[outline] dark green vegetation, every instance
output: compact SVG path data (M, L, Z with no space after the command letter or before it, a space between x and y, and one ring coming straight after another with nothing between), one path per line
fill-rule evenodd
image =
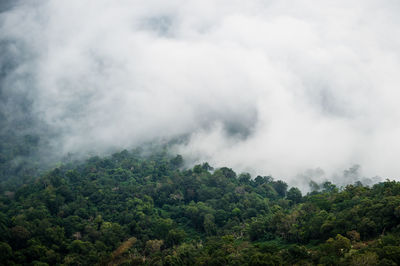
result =
M106 158L94 157L81 164L66 164L20 186L15 191L2 191L0 198L0 263L10 265L16 264L29 265L94 265L237 265L395 265L400 263L400 184L391 180L367 188L360 184L350 185L340 190L328 182L322 185L322 189L303 196L297 188L288 188L286 183L261 176L252 179L249 174L237 174L229 168L213 169L206 163L189 170L182 170L182 156L170 157L165 152L146 156L137 151L123 151Z

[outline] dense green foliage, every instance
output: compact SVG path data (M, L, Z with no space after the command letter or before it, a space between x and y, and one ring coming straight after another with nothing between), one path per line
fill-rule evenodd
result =
M328 182L322 185L323 189L303 196L297 188L288 188L287 183L268 177L252 177L245 173L238 175L229 168L213 169L206 163L187 170L182 168L183 160L182 156L170 157L165 152L146 156L137 151L123 151L106 158L94 157L81 164L67 164L54 169L41 177L19 187L14 191L5 191L0 197L0 263L7 265L19 264L26 265L94 265L242 265L395 265L400 263L400 184L390 180L371 187L366 187L359 183L340 189Z

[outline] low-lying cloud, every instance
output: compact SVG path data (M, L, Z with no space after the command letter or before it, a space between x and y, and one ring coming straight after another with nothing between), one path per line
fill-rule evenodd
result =
M230 166L237 170L276 176L294 184L299 176L306 175L313 169L324 169L320 180L334 176L346 178L342 171L356 164L361 165L360 175L397 178L400 170L400 104L400 26L398 1L285 1L280 0L258 1L197 0L189 1L68 0L62 1L20 1L12 8L0 13L0 37L8 53L14 53L19 65L4 77L4 91L20 91L31 98L34 114L59 136L54 143L62 153L88 151L101 152L111 148L126 148L152 141L165 141L185 135L186 141L173 148L192 160L207 161L216 166Z

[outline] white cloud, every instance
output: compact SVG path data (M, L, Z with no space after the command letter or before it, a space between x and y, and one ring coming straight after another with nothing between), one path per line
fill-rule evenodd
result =
M300 173L320 167L329 176L355 164L361 164L364 175L396 178L399 172L400 142L399 71L400 41L398 13L400 6L396 1L245 1L176 1L78 0L52 1L48 0L24 4L2 15L1 37L25 44L22 52L30 55L30 60L25 60L20 70L34 76L35 83L25 84L30 89L34 88L36 112L51 126L61 131L63 151L97 150L138 145L146 141L165 139L188 134L190 142L175 148L190 158L206 160L217 166L227 165L236 169L277 176L293 183Z

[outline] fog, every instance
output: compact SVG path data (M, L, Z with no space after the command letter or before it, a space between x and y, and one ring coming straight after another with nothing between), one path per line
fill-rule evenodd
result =
M0 6L1 65L13 65L2 73L2 97L29 99L31 118L39 121L52 135L51 144L58 154L77 153L106 153L111 150L135 147L149 142L164 143L175 140L172 151L183 155L189 164L206 161L215 166L229 166L240 172L247 171L253 174L270 175L300 186L304 180L334 179L336 183L348 183L364 177L397 179L400 168L398 161L400 157L400 59L400 2L363 0L353 1L295 1L275 0L257 1L197 0L191 1L78 0L28 1L5 2L4 7ZM7 100L8 117L19 114L15 110L18 100Z

